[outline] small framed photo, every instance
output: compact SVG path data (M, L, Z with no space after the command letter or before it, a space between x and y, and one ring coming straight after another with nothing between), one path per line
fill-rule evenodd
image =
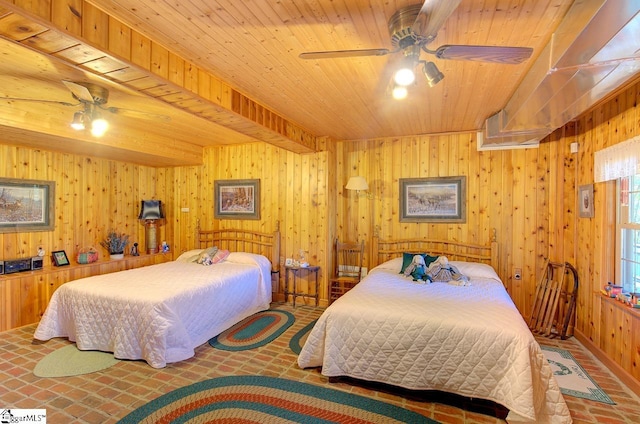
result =
M578 199L578 204L579 216L583 218L590 218L594 217L594 207L593 203L594 199L594 189L593 184L589 184L585 185L581 185L579 188Z
M67 256L65 250L60 250L62 251L56 251L52 252L52 259L55 266L65 266L70 264L70 263Z
M291 258L286 258L285 265L285 266L289 267L293 266L293 259Z

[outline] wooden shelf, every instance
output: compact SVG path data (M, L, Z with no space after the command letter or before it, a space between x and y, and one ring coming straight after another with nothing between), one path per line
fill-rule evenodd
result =
M142 254L138 256L126 256L120 260L103 259L90 264L82 264L72 263L65 267L46 266L41 270L21 272L10 274L0 275L0 308L3 312L0 316L0 332L39 321L56 289L66 282L95 275L99 275L161 263L173 260L173 253L157 253L155 254Z

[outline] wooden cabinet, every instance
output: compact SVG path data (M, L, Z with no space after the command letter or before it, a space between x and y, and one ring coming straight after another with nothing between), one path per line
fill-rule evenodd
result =
M0 331L6 330L38 322L42 316L55 290L66 282L95 275L104 274L161 263L173 260L172 254L155 253L136 256L126 256L121 260L100 260L91 264L73 264L61 267L48 266L41 270L15 273L6 275L0 275Z

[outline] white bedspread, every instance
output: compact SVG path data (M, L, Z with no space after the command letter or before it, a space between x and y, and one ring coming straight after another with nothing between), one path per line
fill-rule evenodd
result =
M152 367L159 368L194 356L194 349L243 319L259 311L268 309L271 301L271 264L264 256L234 252L223 262L209 266L186 262L176 261L76 280L65 284L55 291L34 335L38 340L48 340L54 337L67 337L82 350L96 350L112 352L119 359L145 359Z
M472 277L471 286L457 286L446 283L419 284L399 274L400 262L393 260L372 270L362 282L331 305L322 315L311 332L298 358L298 365L303 368L322 366L322 374L329 377L347 376L364 380L386 383L410 389L438 390L475 398L489 399L509 408L508 422L571 423L570 413L550 368L539 346L494 271L488 266ZM463 274L469 275L475 266L454 262Z

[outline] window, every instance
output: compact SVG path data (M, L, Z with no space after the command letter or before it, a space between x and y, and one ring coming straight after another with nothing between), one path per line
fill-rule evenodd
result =
M618 181L618 210L617 231L619 243L616 250L616 261L618 269L616 270L617 284L623 286L623 291L633 293L640 293L640 173L633 176L620 178Z

